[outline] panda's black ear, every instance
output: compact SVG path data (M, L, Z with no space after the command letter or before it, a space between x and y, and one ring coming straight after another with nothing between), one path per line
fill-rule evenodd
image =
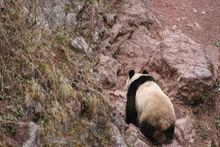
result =
M129 78L131 79L135 73L135 71L134 70L130 70L129 73Z
M145 70L144 69L142 73L145 74L150 74Z

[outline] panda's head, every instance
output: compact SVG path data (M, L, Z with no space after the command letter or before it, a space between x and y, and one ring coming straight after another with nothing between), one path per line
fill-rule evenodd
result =
M153 77L145 70L144 69L142 73L135 73L135 71L134 70L130 70L128 76L129 74L129 76L126 82L126 87L128 88L132 82L141 77L141 76L145 76L151 79L153 80L151 81L154 81Z

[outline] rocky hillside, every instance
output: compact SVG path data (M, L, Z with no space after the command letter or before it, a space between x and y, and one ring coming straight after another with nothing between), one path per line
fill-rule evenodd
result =
M147 69L155 78L158 83L170 98L174 104L177 120L176 125L175 138L172 144L161 146L168 147L186 147L191 146L218 147L220 143L220 110L219 77L220 21L220 2L216 0L197 0L193 1L183 0L165 1L157 0L153 1L147 0L110 0L39 0L35 1L29 0L0 0L0 24L1 28L0 35L0 81L0 146L115 146L152 146L134 125L124 123L125 114L126 92L125 81L129 70L134 68L137 72Z

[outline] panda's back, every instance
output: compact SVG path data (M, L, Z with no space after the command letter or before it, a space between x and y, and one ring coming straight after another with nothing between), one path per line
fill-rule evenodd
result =
M149 121L153 122L157 121L159 123L158 125L160 126L160 122L166 123L167 122L169 123L170 121L175 119L175 116L173 106L168 96L164 94L164 93L161 89L155 82L151 81L149 82L145 82L144 84L140 85L136 93L136 108L138 113L139 121L143 121L143 119L149 119ZM169 114L171 115L166 115Z
M155 82L151 81L149 82L145 82L144 84L140 85L138 89L137 90L135 98L136 106L136 108L140 110L139 112L145 108L143 107L147 107L145 106L153 103L155 104L156 102L157 104L163 101L168 101L166 100L165 100L164 95L165 95L161 89ZM157 97L157 99L154 98Z

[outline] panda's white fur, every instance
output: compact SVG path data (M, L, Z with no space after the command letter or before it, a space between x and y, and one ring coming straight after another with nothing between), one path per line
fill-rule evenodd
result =
M166 137L162 132L169 128L172 124L173 126L175 122L175 114L173 105L170 100L169 98L155 82L151 80L149 80L139 85L136 91L135 98L135 106L137 114L137 119L139 127L144 123L146 122L150 124L155 128L158 130L154 131L151 137L157 142L161 143L161 142L165 141ZM128 88L133 82L143 76L150 76L149 74L135 73L132 77L127 80L126 84ZM174 129L173 132L170 133L174 133ZM128 115L130 114L125 114Z

